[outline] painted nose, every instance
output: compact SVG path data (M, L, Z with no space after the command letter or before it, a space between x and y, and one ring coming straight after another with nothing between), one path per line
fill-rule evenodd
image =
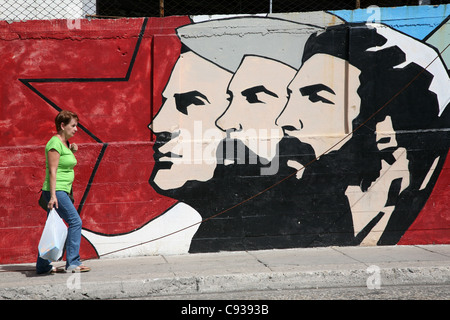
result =
M237 119L231 114L230 109L227 109L223 115L219 117L216 121L216 126L223 131L228 132L242 131L242 125L239 121L239 119Z
M155 134L166 132L173 132L178 130L179 126L178 119L179 121L179 112L175 111L175 107L171 104L168 103L168 99L161 107L159 111L148 126L149 129Z
M296 117L289 116L287 115L283 112L276 120L275 122L277 126L280 126L283 130L284 131L297 131L303 129L303 124L301 120L302 119L295 119Z

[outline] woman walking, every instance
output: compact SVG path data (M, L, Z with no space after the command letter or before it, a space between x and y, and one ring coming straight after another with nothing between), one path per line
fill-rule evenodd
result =
M55 117L55 122L57 134L50 139L47 144L45 149L46 159L46 177L42 188L44 197L48 202L47 210L50 211L54 207L59 215L68 225L68 231L66 243L66 265L65 270L73 272L84 272L89 271L91 269L81 264L79 253L81 238L82 221L74 206L69 194L71 194L74 177L74 167L78 163L74 155L78 148L75 143L70 144L69 139L73 137L77 131L78 117L75 113L63 110ZM38 257L36 265L36 272L39 274L46 274L53 273L57 271L50 263L49 261Z

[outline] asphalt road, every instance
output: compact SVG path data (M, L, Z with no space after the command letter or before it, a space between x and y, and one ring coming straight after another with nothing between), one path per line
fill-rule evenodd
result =
M135 298L135 300L228 300L232 301L245 300L450 300L450 285L413 285L391 286L381 286L380 289L369 289L365 287L320 288L314 289L283 290L245 291L217 293L204 293L194 294L172 295L154 297L145 297Z

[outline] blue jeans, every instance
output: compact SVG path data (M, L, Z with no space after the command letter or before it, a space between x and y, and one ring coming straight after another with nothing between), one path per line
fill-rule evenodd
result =
M68 225L68 232L66 242L66 269L70 267L71 268L81 265L80 257L79 254L81 238L82 222L80 217L67 193L63 191L56 191L56 195L58 202L58 207L57 211L59 215ZM52 267L50 261L43 259L38 256L36 266L36 271L38 274L50 271ZM43 191L43 195L48 202L50 199L50 191Z

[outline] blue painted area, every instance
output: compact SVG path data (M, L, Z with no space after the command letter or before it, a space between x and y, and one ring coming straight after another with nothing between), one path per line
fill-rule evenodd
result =
M384 7L374 9L370 8L351 10L342 10L328 11L348 22L381 22L415 38L421 40L434 30L444 19L450 15L450 5L444 4L446 5L434 6L409 6L388 8Z

